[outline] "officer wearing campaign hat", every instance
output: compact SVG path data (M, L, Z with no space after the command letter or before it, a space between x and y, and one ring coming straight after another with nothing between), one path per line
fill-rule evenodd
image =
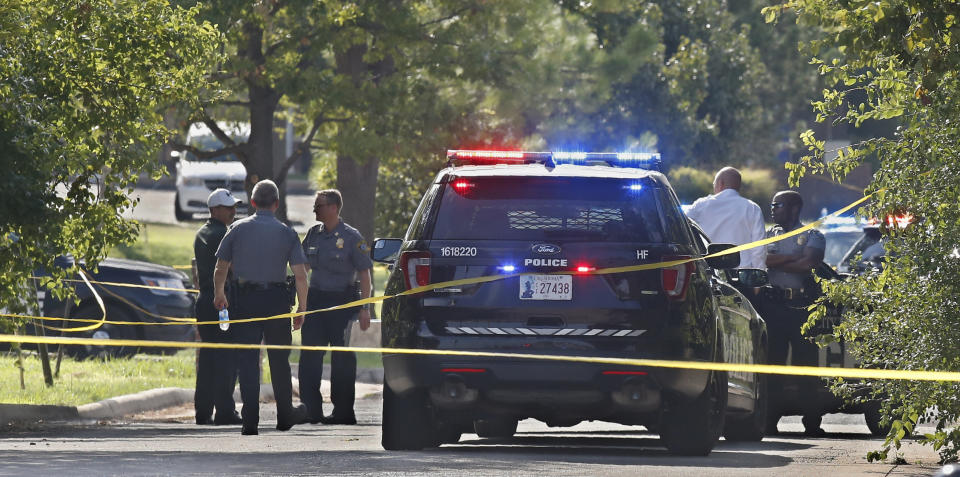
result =
M315 218L321 222L310 229L302 243L311 273L309 285L308 309L315 310L330 307L369 297L371 293L371 273L372 265L367 244L360 232L340 219L343 202L341 193L334 188L317 192L314 205ZM320 389L324 352L304 350L301 354L299 370L301 398L308 407L310 423L356 425L354 410L356 367L356 355L352 352L335 351L331 357L331 400L334 408L329 416L323 416ZM350 330L353 317L358 316L361 330L366 330L370 324L369 304L358 307L323 312L308 316L303 326L302 339L304 345L325 346L345 346L349 344ZM356 285L359 281L359 292Z
M250 203L257 210L254 215L238 221L227 231L216 253L217 259L214 275L214 306L220 310L229 306L231 319L267 318L290 313L291 298L288 292L286 277L288 264L295 275L299 312L305 312L307 299L306 260L296 232L278 220L274 215L279 206L279 191L275 183L264 179L253 186ZM285 431L305 420L307 411L303 405L293 407L292 402L292 382L288 349L270 349L267 351L277 412L277 430ZM237 351L242 408L242 435L258 435L260 356L258 349L242 349ZM291 318L274 318L232 324L230 328L235 342L252 345L292 345ZM224 289L229 269L233 275L234 290L229 300ZM302 315L293 320L293 328L298 329L303 319Z
M196 424L241 424L241 419L236 410L233 395L237 374L235 350L202 348L198 351L195 395L194 399ZM197 232L194 243L195 265L195 284L200 291L196 304L196 316L199 322L217 321L218 313L214 305L214 270L216 262L216 252L229 225L233 223L236 213L236 206L241 202L226 189L221 188L213 191L206 200L210 213L210 218ZM229 342L229 332L221 330L218 325L197 325L197 331L202 341L216 343Z

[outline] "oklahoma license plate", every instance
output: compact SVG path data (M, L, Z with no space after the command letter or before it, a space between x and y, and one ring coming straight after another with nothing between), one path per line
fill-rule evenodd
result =
M519 296L521 300L572 300L572 275L527 275L521 276L519 281L520 285Z

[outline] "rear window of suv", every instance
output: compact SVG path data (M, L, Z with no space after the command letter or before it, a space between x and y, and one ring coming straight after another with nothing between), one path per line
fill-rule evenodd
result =
M488 177L479 178L472 177L457 179L447 184L443 193L432 235L436 240L549 240L553 239L659 243L667 242L658 202L657 185L649 179L631 180L606 178Z

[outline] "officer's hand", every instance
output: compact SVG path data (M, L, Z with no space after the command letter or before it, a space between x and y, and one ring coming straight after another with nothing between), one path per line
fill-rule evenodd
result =
M359 324L361 331L366 331L370 327L370 323L371 319L370 312L369 310L365 310L361 309L359 313Z
M293 318L293 331L299 330L302 326L304 322L305 318L302 314Z
M225 295L220 294L216 294L214 300L214 305L216 309L220 310L224 309L228 307L228 302Z

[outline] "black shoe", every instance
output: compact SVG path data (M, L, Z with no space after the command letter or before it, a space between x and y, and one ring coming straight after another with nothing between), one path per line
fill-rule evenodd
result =
M346 415L338 415L333 414L324 417L320 422L324 424L337 425L356 425L357 421L354 414Z
M282 431L287 431L297 424L301 424L307 421L307 410L305 405L301 404L292 408L289 416L285 418L281 419L278 416L277 430Z
M258 429L256 426L250 427L244 426L241 431L242 436L243 435L258 435Z
M243 423L242 418L237 411L233 411L232 413L222 416L218 413L212 423L219 426L222 425L239 425Z
M322 415L318 416L320 417L312 416L308 416L306 420L306 422L310 423L311 424L316 424L325 423L326 419L326 417Z
M822 437L826 436L826 431L819 427L814 428L806 428L804 431L804 435L810 437Z
M196 424L199 425L213 425L215 424L214 420L209 417L203 418L197 417L196 420Z

